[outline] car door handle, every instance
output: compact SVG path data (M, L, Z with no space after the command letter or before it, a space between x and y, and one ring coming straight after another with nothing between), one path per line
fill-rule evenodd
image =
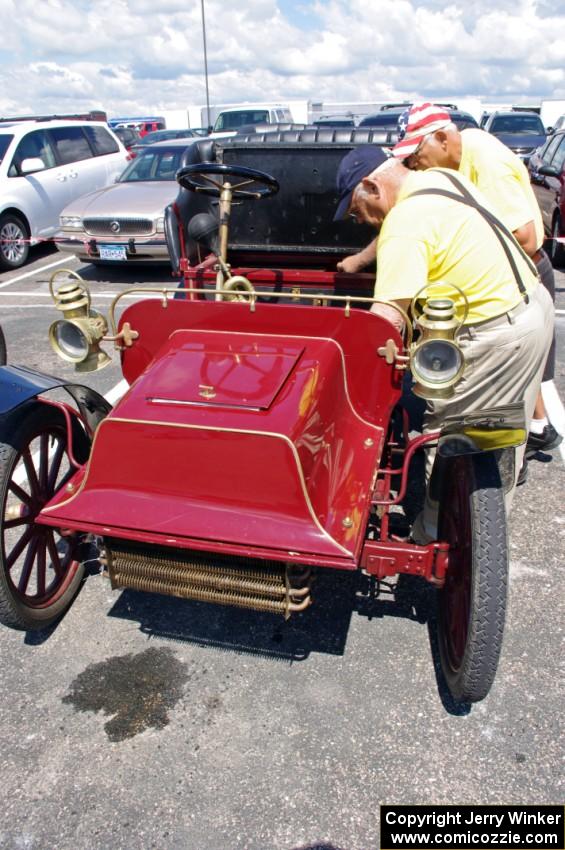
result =
M78 172L73 170L69 172L69 177L73 179L76 179L78 176Z
M57 180L60 182L65 182L67 179L67 175L62 173L59 173L57 176Z

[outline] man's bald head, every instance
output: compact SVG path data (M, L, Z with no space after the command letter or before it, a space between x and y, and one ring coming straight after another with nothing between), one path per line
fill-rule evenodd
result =
M390 158L375 169L359 183L353 193L350 212L358 221L370 224L379 228L385 217L396 202L401 188L410 171L398 160Z

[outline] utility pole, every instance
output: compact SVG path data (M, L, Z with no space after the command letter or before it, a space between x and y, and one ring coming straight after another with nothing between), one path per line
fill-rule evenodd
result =
M207 52L205 20L204 0L201 0L202 28L203 37L204 57L205 82L206 92L207 123L208 129L211 125L210 112L208 77Z

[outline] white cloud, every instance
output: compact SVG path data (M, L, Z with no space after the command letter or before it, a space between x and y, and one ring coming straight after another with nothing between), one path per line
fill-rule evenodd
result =
M332 101L397 99L402 98L480 96L489 100L565 97L565 42L561 37L565 15L565 3L558 0L452 0L348 0L205 0L209 85L212 102L306 99ZM110 115L180 108L205 101L201 12L200 0L41 0L0 0L4 37L0 52L0 108L3 113L43 112L104 107Z

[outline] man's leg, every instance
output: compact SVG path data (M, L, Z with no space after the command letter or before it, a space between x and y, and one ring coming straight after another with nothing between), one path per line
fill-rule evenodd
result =
M497 322L462 329L457 339L465 355L466 365L464 376L456 386L454 395L451 399L429 401L424 421L424 431L439 430L446 416L478 412L487 408L523 400L525 404L526 424L532 415L553 330L553 305L545 289L538 285L525 309L513 316L502 318ZM437 537L438 503L427 493L423 515L414 525L413 537L421 542ZM520 468L526 445L517 448L515 455L514 482L505 495L506 510L510 510L517 473ZM426 463L426 478L429 482L434 460L434 452L428 452Z

